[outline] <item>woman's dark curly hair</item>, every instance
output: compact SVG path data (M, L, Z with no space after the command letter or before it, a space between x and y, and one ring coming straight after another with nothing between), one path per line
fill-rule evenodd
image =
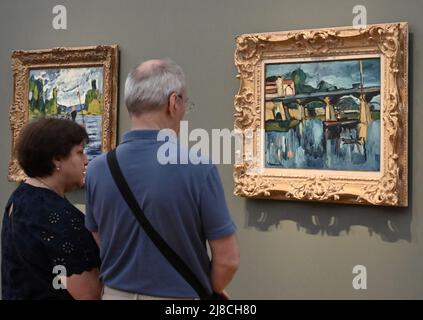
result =
M68 157L73 147L83 142L88 143L88 136L84 128L78 124L70 120L50 118L43 118L30 122L23 130L18 141L16 151L19 164L27 176L32 177L43 177L51 175L54 169L53 159L64 159Z

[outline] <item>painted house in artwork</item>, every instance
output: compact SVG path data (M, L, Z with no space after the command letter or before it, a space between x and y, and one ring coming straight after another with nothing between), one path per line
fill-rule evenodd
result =
M283 90L284 96L288 96L295 95L295 85L294 80L290 79L286 79L284 80L283 81Z
M278 77L274 76L266 79L265 88L266 94L266 98L284 97L287 96L295 95L295 85L294 80L290 79L285 79L282 77Z
M276 119L285 120L289 119L290 115L286 107L281 102L275 103L272 101L274 98L278 98L290 96L295 95L295 85L294 80L290 79L285 79L280 76L267 77L265 83L265 92L266 120Z

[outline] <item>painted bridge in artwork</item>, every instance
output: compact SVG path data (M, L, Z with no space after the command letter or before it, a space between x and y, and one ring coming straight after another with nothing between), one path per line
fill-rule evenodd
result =
M293 103L297 103L304 106L313 101L324 101L329 97L331 105L335 103L340 99L345 96L351 95L359 99L362 93L363 94L366 102L370 102L374 97L380 94L380 86L376 86L361 88L358 85L350 89L345 89L319 92L298 94L296 95L282 96L272 95L266 94L266 101L281 102L285 105Z

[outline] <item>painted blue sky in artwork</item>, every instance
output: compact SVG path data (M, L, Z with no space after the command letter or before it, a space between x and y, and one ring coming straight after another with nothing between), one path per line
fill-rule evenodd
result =
M318 83L323 80L340 88L351 88L353 83L360 83L360 75L359 60L345 60L341 61L337 60L335 61L307 62L305 63L290 63L268 64L266 66L266 78L272 76L278 76L282 75L286 76L296 69L301 68L307 75L305 84L311 85L312 87L316 88ZM380 86L380 58L373 58L371 59L362 59L363 63L363 81L365 87L374 86Z
M91 88L91 81L96 79L97 89L103 92L103 67L91 67L89 68L72 68L52 69L30 70L30 78L32 75L36 79L42 79L46 98L50 99L52 95L52 90L55 86L58 90L57 94L58 104L69 106L80 104L77 92L79 90L83 104L85 100L85 95Z

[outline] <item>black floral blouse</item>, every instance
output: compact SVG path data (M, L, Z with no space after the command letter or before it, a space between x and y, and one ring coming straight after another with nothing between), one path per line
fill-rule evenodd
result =
M99 253L98 248L91 234L84 226L84 215L67 200L48 189L36 187L23 183L12 194L6 206L3 219L1 239L2 243L2 298L10 300L19 299L72 299L71 295L62 287L57 279L58 274L69 276L91 270L100 266ZM9 210L13 203L13 211L9 217Z

